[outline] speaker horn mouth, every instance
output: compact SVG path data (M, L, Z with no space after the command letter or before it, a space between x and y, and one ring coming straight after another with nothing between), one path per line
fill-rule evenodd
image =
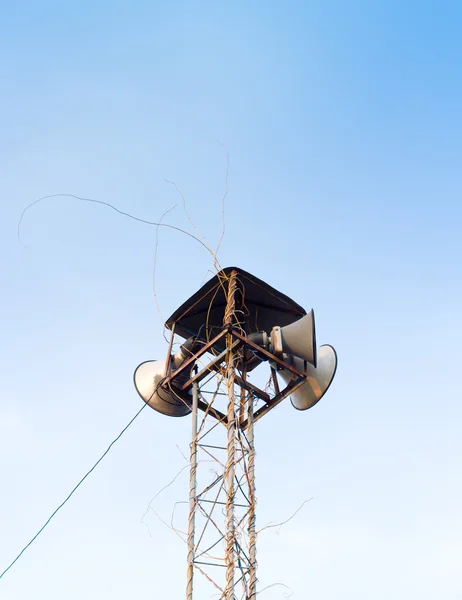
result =
M270 339L270 351L277 356L281 357L283 354L292 355L308 362L316 368L317 364L317 353L314 311L312 309L307 315L289 325L282 327L276 326L272 329Z
M316 369L308 364L307 369L306 381L290 398L292 406L297 410L302 411L306 410L312 407L320 401L329 389L336 374L338 362L337 355L335 348L329 344L325 344L319 348L318 357L318 363Z
M164 386L166 361L146 361L142 363L135 369L134 376L134 385L141 399L153 409L162 414L172 417L179 417L184 416L190 413L192 400L188 391L184 391L173 383L167 386Z

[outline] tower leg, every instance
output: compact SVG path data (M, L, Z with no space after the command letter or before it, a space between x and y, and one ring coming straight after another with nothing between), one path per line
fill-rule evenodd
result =
M228 370L227 377L228 399L227 426L227 458L225 474L226 510L225 539L226 581L223 598L226 600L234 600L235 551L235 524L234 517L236 458L236 436L237 416L235 403L234 384L234 370L232 350L228 354ZM232 338L228 342L232 344Z
M198 410L198 384L194 381L193 386L192 411L192 436L190 448L190 476L189 497L190 507L188 525L188 536L187 540L188 548L188 555L187 559L188 563L186 600L193 600L193 587L194 567L195 545L195 520L197 497L196 493L197 473L197 432Z
M194 594L203 598L202 585L219 591L217 597L221 600L256 600L256 579L255 476L255 464L253 395L242 381L246 382L246 369L242 362L242 348L236 348L235 330L240 328L238 317L240 313L236 308L238 293L236 274L232 272L227 279L227 300L223 326L226 332L226 352L221 359L224 364L216 369L210 369L212 379L193 385L193 423L192 428L188 537L187 600L193 600ZM222 402L221 397L226 403L226 409L212 413L212 405L216 402ZM217 382L215 392L208 387L213 378ZM195 582L193 591L193 578L198 572L202 580ZM203 394L212 394L206 396L208 408L204 408ZM198 403L203 411L198 419Z
M255 456L254 433L253 404L253 397L249 392L248 397L248 404L247 411L248 421L247 436L249 448L248 457L248 482L249 500L248 523L249 547L249 591L248 600L255 600L257 593L256 587L257 581L256 573L257 569L256 554L256 501L255 478Z

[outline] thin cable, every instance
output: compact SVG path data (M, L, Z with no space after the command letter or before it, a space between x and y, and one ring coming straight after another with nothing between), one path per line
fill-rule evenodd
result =
M6 569L0 574L0 579L4 576L38 537L48 525L54 517L59 511L68 501L85 480L93 471L103 459L108 454L112 447L120 438L131 425L148 404L146 402L140 409L118 435L110 444L106 450L92 467L77 484L72 490L66 498L54 511L45 523L21 551Z
M226 163L225 190L224 194L222 198L222 229L221 236L219 242L215 251L215 256L218 257L218 253L224 237L225 233L225 202L228 194L229 188L229 153L225 145L218 141L218 144L223 147L226 152L226 156L227 158Z
M171 225L158 222L154 222L140 218L119 209L110 203L99 200L82 197L73 194L63 193L55 194L44 196L36 200L24 208L18 223L17 232L17 236L20 243L27 248L21 241L20 230L25 213L32 207L43 200L60 197L64 197L76 199L80 201L98 204L108 207L119 214L127 217L131 219L142 223L159 227L164 227L178 231L186 235L195 240L205 248L215 258L212 250L207 245L194 235L178 227Z
M177 205L164 212L159 221L159 223L156 227L156 239L154 257L152 277L153 285L153 293L156 306L158 312L163 322L164 320L159 304L157 295L156 282L157 261L159 240L159 228L165 216L175 209Z

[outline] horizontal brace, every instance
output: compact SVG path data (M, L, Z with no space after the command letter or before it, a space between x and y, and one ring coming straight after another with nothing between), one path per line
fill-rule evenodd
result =
M271 398L268 394L256 386L247 381L245 381L237 375L235 375L235 381L239 386L247 391L252 392L256 396L262 400L267 403L270 402Z
M200 564L205 565L218 567L222 567L226 568L226 566L225 564L221 564L211 563L199 561L193 561L194 564Z
M197 443L197 446L203 448L210 448L223 450L227 450L227 448L223 446L219 446L204 444Z
M228 333L226 329L219 333L216 337L206 344L197 352L192 355L176 370L172 373L168 375L162 384L166 386L169 384L181 373L185 371L189 368L193 366L197 359L211 349L216 343L219 340ZM171 357L167 357L168 359Z
M257 421L268 412L293 393L302 385L306 382L306 378L304 376L300 376L289 384L286 388L273 398L270 403L257 410L253 416L253 420L254 424ZM248 427L248 418L241 424L241 429L244 430Z
M228 504L225 502L214 501L212 500L198 499L198 502L205 503L203 502L207 503L216 504L225 506ZM251 505L249 504L245 505L241 504L237 504L233 503L233 506L238 507L246 508L250 508Z
M202 380L211 370L217 370L217 366L224 360L229 350L227 349L215 357L212 361L196 374L192 377L183 385L181 389L186 390L194 382L198 382ZM239 341L234 341L230 349L233 350L237 348L242 343ZM173 376L177 375L183 368L184 365L175 372ZM195 359L198 355L197 354L187 360L188 362Z

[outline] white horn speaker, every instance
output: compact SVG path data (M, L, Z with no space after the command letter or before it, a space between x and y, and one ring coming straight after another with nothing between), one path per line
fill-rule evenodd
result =
M310 313L293 323L283 327L274 327L271 333L271 344L273 353L277 355L287 354L296 356L308 362L315 367L317 363L316 341L315 328L314 312L312 309Z
M329 345L322 345L318 351L318 357L317 368L307 363L305 372L305 364L303 360L297 357L291 356L284 356L284 360L293 365L299 372L306 373L306 382L301 385L291 396L291 404L298 410L307 410L316 404L324 395L328 389L335 375L337 366L337 356L334 348ZM281 370L277 372L287 384L297 377L287 370Z
M135 371L134 376L135 388L142 399L153 409L168 416L180 417L189 414L191 410L192 399L188 391L184 391L180 388L186 383L190 375L190 368L183 372L167 386L163 385L166 369L166 360L162 361L147 361L140 364ZM181 347L177 354L171 357L171 372L174 373L193 353L197 345L195 338L190 338Z

